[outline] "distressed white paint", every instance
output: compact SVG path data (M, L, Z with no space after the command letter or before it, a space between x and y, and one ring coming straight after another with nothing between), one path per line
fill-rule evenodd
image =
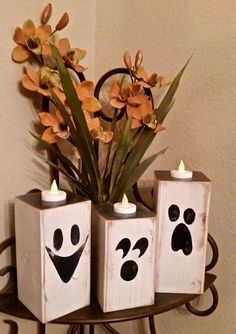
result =
M108 216L99 213L93 207L92 214L92 243L93 247L92 264L92 284L98 301L104 312L108 312L118 310L146 305L150 305L154 303L154 261L155 239L155 224L156 220L153 214L146 216L144 212L142 217L135 216L132 218L123 218L119 215ZM135 278L129 281L122 280L120 273L122 266L126 261L135 261L138 267L138 272ZM131 242L131 246L127 255L122 258L123 254L122 250L116 250L117 244L124 238L128 238ZM139 257L140 251L137 249L132 249L136 243L141 238L148 238L148 247L145 253Z
M90 237L91 205L90 201L75 202L75 201L57 207L45 208L40 208L36 205L30 203L26 198L37 196L37 193L17 198L15 203L16 229L16 246L17 264L18 296L20 301L43 323L50 321L87 305L90 303ZM66 283L61 279L46 249L47 246L56 256L67 257L75 253L85 242L83 251L72 277ZM53 241L54 231L61 228L63 236L63 242L60 249L55 249ZM78 243L73 245L71 241L71 229L73 225L79 226L80 236ZM65 266L69 259L65 259Z
M202 177L198 178L198 174L193 174L196 176L192 181L188 180L179 180L169 177L169 172L163 171L156 172L155 183L155 201L158 220L157 229L156 258L156 292L187 293L203 293L205 272L205 265L208 225L208 219L211 184L209 179ZM190 232L192 240L192 251L189 255L185 255L182 250L173 251L171 247L172 236L175 229L180 223L185 225ZM192 208L196 214L194 222L189 225L185 223L183 215L186 208ZM177 205L180 210L179 218L175 221L169 220L168 209L173 204Z

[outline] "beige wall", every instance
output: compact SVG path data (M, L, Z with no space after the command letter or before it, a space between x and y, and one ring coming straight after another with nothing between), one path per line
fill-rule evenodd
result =
M235 72L236 46L236 2L232 0L167 0L101 0L97 1L89 0L54 0L55 8L55 21L64 10L68 10L71 18L71 24L64 32L73 42L88 51L85 64L89 69L88 76L98 78L106 70L122 65L122 56L125 49L133 53L139 48L143 49L147 70L165 74L168 79L174 76L192 53L194 54L181 83L175 105L165 124L167 128L166 132L161 133L150 149L150 153L166 146L170 147L165 156L156 161L145 175L144 180L153 180L153 169L171 169L177 167L179 159L184 159L186 166L193 170L202 170L212 179L213 185L210 220L210 231L217 241L220 249L220 260L214 272L219 276L216 283L220 296L220 303L216 312L211 316L204 318L197 318L180 309L162 315L157 318L160 333L177 334L232 334L236 331L235 308L236 303L235 282L236 269L235 262L235 241L236 233L234 202L235 204L235 133L236 77ZM38 19L41 8L48 2L38 1L1 0L0 6L1 28L0 52L1 112L0 152L1 156L0 227L1 240L10 234L10 218L8 206L16 194L20 194L33 187L43 187L47 182L32 161L34 155L31 149L32 141L27 132L34 115L32 102L20 94L16 83L20 75L21 68L10 61L10 53L13 46L11 39L15 25L20 25L26 18ZM31 322L21 322L20 333L31 333ZM1 332L7 332L7 326L0 323ZM123 333L128 329L132 325L123 325ZM53 333L54 329L51 325L49 331Z

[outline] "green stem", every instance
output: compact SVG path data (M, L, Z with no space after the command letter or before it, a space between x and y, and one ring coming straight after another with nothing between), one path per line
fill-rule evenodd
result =
M114 136L113 136L112 140L109 142L108 146L106 159L105 168L103 176L104 181L105 180L107 172L109 162L111 151L113 140ZM112 118L111 130L113 133L114 134L114 132L116 124L118 113L118 109L115 108L113 119Z

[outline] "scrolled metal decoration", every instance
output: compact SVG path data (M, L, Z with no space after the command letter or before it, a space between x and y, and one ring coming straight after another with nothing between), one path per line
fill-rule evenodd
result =
M198 310L191 305L191 303L189 303L185 304L188 311L197 316L207 316L211 314L216 310L218 303L219 299L218 297L218 293L216 288L214 284L212 284L209 288L212 294L213 302L212 300L212 305L208 308L204 310Z
M186 304L186 309L187 307L188 311L197 316L207 316L213 313L216 309L217 308L219 299L217 290L214 284L212 284L209 288L211 292L212 296L212 303L210 307L204 310L198 310L189 303ZM208 235L208 241L212 249L212 258L210 262L206 267L205 270L207 272L210 270L214 268L218 261L219 256L219 252L218 247L213 237L209 234Z
M0 291L0 297L3 297L4 295L11 294L16 292L16 269L13 265L9 265L0 269L0 276L2 277L8 274L9 274L9 277L5 285ZM15 240L14 236L3 241L0 245L0 255L8 248L14 245L15 244Z
M213 237L209 234L208 235L208 241L212 249L212 258L211 262L207 265L205 269L206 271L207 272L214 268L218 261L219 256L219 252L218 247Z
M11 320L4 320L4 323L8 324L10 327L10 332L9 330L8 334L17 334L18 332L18 326L16 322Z

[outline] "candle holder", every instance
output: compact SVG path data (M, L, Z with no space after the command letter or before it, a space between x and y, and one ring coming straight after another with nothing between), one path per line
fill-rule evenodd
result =
M155 242L155 213L138 204L136 212L130 215L119 214L114 212L112 206L92 206L92 287L99 303L103 311L106 312L154 304L154 264Z
M37 192L18 197L15 202L15 216L17 271L18 299L43 323L48 322L82 307L90 304L90 256L91 202L74 196L67 196L66 202L45 202L41 200L41 193Z
M175 178L171 177L170 171L156 171L155 176L154 197L158 223L157 232L156 257L156 292L189 293L199 294L203 293L204 286L206 251L208 228L208 218L211 189L211 182L202 172L193 172L191 179Z

